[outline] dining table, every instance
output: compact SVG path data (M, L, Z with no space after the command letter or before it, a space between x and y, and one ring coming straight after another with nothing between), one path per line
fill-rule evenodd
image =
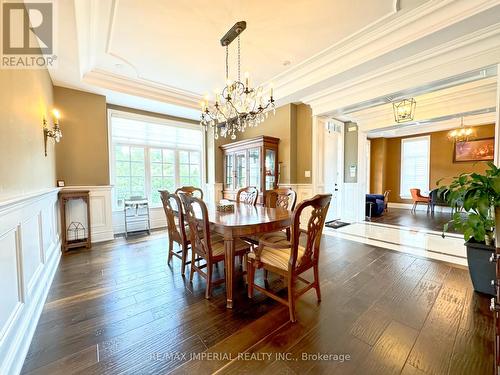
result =
M278 208L270 208L259 205L255 206L247 204L234 202L234 210L227 212L217 210L216 204L211 203L207 203L208 218L210 223L210 229L221 235L224 239L225 263L226 304L227 308L233 308L233 300L235 281L235 254L234 241L238 238L242 238L263 233L278 231L290 226L292 213L286 209ZM197 211L196 216L201 215Z

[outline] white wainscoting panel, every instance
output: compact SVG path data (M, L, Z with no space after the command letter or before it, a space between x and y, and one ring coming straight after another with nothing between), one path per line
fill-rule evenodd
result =
M308 199L314 196L313 188L312 184L280 184L279 187L282 188L290 188L297 193L297 201L296 206L301 202L306 199ZM310 215L311 209L305 209L301 215L301 227L307 223Z
M18 374L21 370L25 358L61 255L61 249L59 223L57 219L59 212L58 199L57 195L59 190L55 188L5 201L0 201L0 355L0 374L5 375Z
M206 202L211 203L219 202L223 197L222 190L223 192L223 183L208 183L206 184L205 185L204 194L204 198Z
M21 224L21 238L22 258L21 262L23 270L23 283L26 287L27 298L29 298L33 289L34 283L37 279L37 277L42 268L43 252L43 248L41 238L41 216L39 211L37 214L29 218Z
M20 265L18 258L19 248L17 239L19 231L19 227L15 227L4 233L0 238L0 250L1 248L0 258L0 287L2 291L2 301L0 304L0 341L4 338L8 328L18 309L21 305L22 298L21 291L21 280L18 279L19 274L18 269Z
M111 190L112 186L107 185L105 186L72 186L64 187L63 190L89 190L90 202L91 230L91 237L92 243L114 240ZM87 213L84 201L79 200L72 200L68 202L67 211L67 221L68 226L73 221L82 222L85 226Z
M166 228L166 219L164 211L162 207L155 207L150 209L150 221L151 229L162 228ZM114 234L120 234L125 232L124 215L123 209L119 211L113 211L112 215L113 229ZM145 223L128 223L128 231L131 232L144 230L147 228Z
M343 203L342 207L341 218L342 221L351 222L355 222L359 220L359 215L358 215L360 203L358 188L359 189L358 183L343 183L343 195L342 199ZM365 201L361 202L364 208Z

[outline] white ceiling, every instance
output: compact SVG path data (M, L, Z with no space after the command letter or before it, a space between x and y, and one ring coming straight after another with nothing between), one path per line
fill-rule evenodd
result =
M415 55L424 56L429 47L440 49L452 40L468 38L481 27L481 35L488 35L489 30L499 30L500 0L461 0L447 1L409 0L211 0L182 0L170 1L148 0L68 0L56 2L57 35L56 46L58 65L49 71L55 84L105 95L109 103L194 119L199 119L199 102L204 94L224 85L224 49L218 40L238 20L247 20L247 28L242 35L242 72L249 71L252 85L276 82L275 93L279 104L295 102L315 103L318 115L378 96L391 94L388 88L372 90L358 90L360 94L342 96L345 87L365 87L357 83L388 68L397 71L398 62L413 60ZM231 45L231 62L235 62L235 45ZM456 73L438 70L443 78ZM351 115L363 121L364 114ZM235 65L231 63L230 71L233 78ZM386 123L381 114L379 123Z
M393 0L354 1L350 0L284 0L280 1L258 0L185 0L169 1L147 0L120 0L117 4L110 32L109 53L97 57L96 65L112 68L113 59L107 58L110 54L127 61L141 78L197 93L209 92L225 83L224 70L225 52L219 40L236 21L245 20L248 28L241 34L242 61L241 70L250 72L254 81L259 84L284 71L294 64L302 61L393 11ZM231 76L235 79L236 69L236 41L230 45L230 57L233 62ZM290 61L290 66L283 66L284 61Z
M372 137L382 136L387 137L423 133L456 127L460 125L460 118L453 115L464 113L473 113L490 109L496 107L497 95L497 80L494 76L446 88L415 95L416 105L415 113L413 122L397 124L394 118L392 103L388 103L356 111L340 117L341 120L356 122L363 131L370 132ZM493 123L495 119L495 112L465 117L465 122L476 124ZM427 121L442 118L447 118L442 121L434 121L430 124L424 125ZM447 117L455 117L454 120Z
M253 85L268 81L335 43L395 12L397 0L238 0L178 0L174 1L140 0L76 0L57 2L57 44L58 66L50 71L55 84L105 94L110 102L192 118L198 118L198 102L205 93L221 88L224 83L224 49L218 41L236 21L245 20L248 26L241 36L242 61L241 72L248 71ZM230 47L231 75L235 74L235 42ZM147 87L147 92L122 89L129 84L134 87ZM414 0L408 6L413 7L427 0Z

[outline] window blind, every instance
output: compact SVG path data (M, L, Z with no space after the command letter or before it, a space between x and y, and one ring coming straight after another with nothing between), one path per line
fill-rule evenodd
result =
M400 194L401 198L411 198L410 189L415 188L420 189L423 194L427 194L429 190L430 158L430 136L425 136L423 137L418 137L402 139L401 144L401 175Z
M202 134L200 129L191 129L182 124L178 124L172 123L172 125L122 117L115 115L111 115L112 137L113 143L130 144L135 144L171 148L194 149L201 149L202 145Z

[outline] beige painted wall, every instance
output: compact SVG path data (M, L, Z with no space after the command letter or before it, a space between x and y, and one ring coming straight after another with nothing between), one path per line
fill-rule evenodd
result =
M42 121L44 116L48 119L49 124L52 128L52 119L50 115L53 105L52 83L47 70L12 70L2 69L0 73L0 124L1 128L0 147L2 154L0 161L0 200L7 199L56 186L55 159L55 149L53 140L48 141L48 156L44 157L44 142Z
M58 148L56 162L57 178L65 181L66 185L109 185L109 161L108 142L106 98L103 96L72 89L54 86L54 104L61 112L62 117L60 122L63 133L63 139Z
M351 122L345 123L344 150L344 183L357 183L359 170L358 169L358 133L359 131L357 125ZM355 165L356 169L356 173L354 177L351 177L350 172L350 167Z
M381 138L371 140L371 154L370 193L382 194L386 190L391 190L389 198L389 202L406 203L410 203L411 200L400 199L401 146L401 141L402 137L385 139ZM450 182L453 177L463 173L469 173L473 172L482 173L488 168L486 162L461 162L457 163L453 162L453 151L454 143L448 140L447 135L448 131L440 131L421 135L431 135L430 154L430 189L437 187L436 182L443 178L442 184L446 184ZM479 138L494 137L494 125L484 125L475 127L475 137Z
M297 150L296 157L296 177L295 182L302 184L302 183L307 184L312 183L312 177L305 177L305 171L310 171L312 174L312 110L310 106L303 104L296 105L297 122L296 127Z
M244 133L239 133L237 137L237 141L252 138L263 135L280 138L278 161L281 162L281 178L280 182L284 184L305 183L311 183L311 178L304 178L304 172L312 169L312 113L310 107L303 104L287 104L276 109L276 115L270 114L268 118L257 127L247 128ZM219 146L231 142L231 139L220 139L215 142L215 153L216 157L215 168L215 172L216 182L222 182L223 178L223 157Z

